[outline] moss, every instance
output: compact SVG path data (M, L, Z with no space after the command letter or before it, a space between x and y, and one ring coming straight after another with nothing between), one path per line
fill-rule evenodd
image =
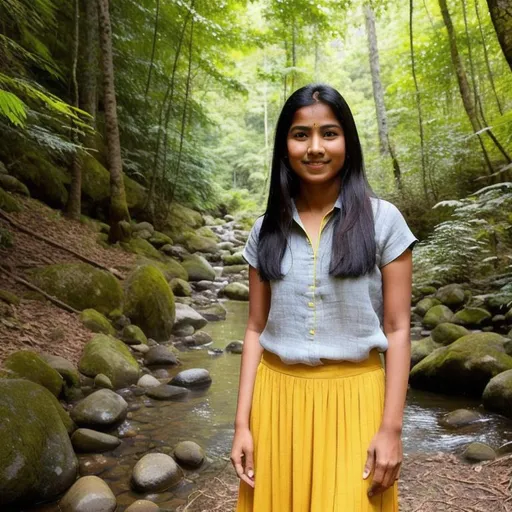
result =
M242 264L244 265L234 265L223 267L222 272L222 276L230 275L240 273L244 271L248 271L250 267L246 264Z
M0 174L0 186L7 191L18 194L26 196L30 196L28 188L21 182L13 176L8 175L4 174Z
M20 351L12 353L5 361L4 367L14 372L20 376L45 387L55 396L59 396L63 385L63 379L61 375L47 364L37 353L29 351Z
M161 261L156 261L144 258L138 259L138 265L151 265L160 270L163 274L168 283L174 278L178 278L188 281L188 274L185 268L177 261L169 257L163 256Z
M84 263L70 263L68 264L59 264L31 270L27 272L29 280L48 293L55 296L64 302L79 310L91 308L107 315L111 310L122 307L122 289L117 279L111 273L96 268Z
M236 253L222 256L222 260L224 264L228 266L237 265L243 265L247 264L243 257L241 251Z
M440 347L440 345L434 342L430 336L420 340L412 341L411 346L411 365L414 366L430 354L436 349Z
M441 323L446 322L451 322L453 317L453 313L447 306L441 305L437 305L430 308L425 315L423 319L423 323L426 327L431 328L435 327Z
M173 242L172 238L165 234L157 231L155 231L149 239L149 242L155 247L159 249L165 245L170 244L172 246Z
M151 258L157 260L162 260L163 256L151 243L144 239L140 238L133 238L126 242L121 243L121 245L126 251L134 253L144 257Z
M80 315L80 319L85 327L96 333L101 333L115 335L115 330L106 317L94 309L85 309Z
M212 229L206 226L203 226L196 230L197 235L211 239L217 243L219 239L218 235L211 230Z
M437 305L441 305L442 303L437 299L432 297L428 297L419 301L416 305L414 311L415 312L420 315L423 316L427 313L428 310Z
M188 273L188 277L189 281L193 281L208 280L213 281L216 275L213 268L210 264L204 257L197 255L193 254L184 256L184 260L182 265Z
M21 208L16 200L12 197L10 193L7 192L0 188L0 208L8 213L12 213L21 211Z
M191 233L186 233L183 237L182 243L183 243L188 251L192 253L197 252L208 252L212 253L217 251L217 242L207 237L203 237L193 232Z
M132 355L129 349L124 343L117 339L107 335L101 334L97 334L92 340L88 342L84 348L79 364L79 370L85 375L93 378L99 374L103 374L109 377L115 389L128 386L137 382L140 370L139 365Z
M185 297L190 297L192 294L192 290L190 284L186 281L182 279L178 278L173 278L170 282L171 289L176 296Z
M14 294L6 290L0 289L0 299L8 304L19 305L20 303L20 299Z
M131 344L143 344L147 345L148 340L143 331L137 326L132 324L132 325L125 326L122 332L122 338L126 343Z
M454 314L453 322L462 325L473 326L477 326L486 325L490 323L492 316L488 311L482 308L472 307L466 307Z
M431 335L432 339L437 343L441 343L443 345L448 345L452 343L463 336L470 334L468 330L462 326L447 322L438 325L432 330Z
M146 335L158 341L168 340L171 333L175 318L175 302L174 295L163 274L158 269L151 265L145 265L138 268L130 275L125 284L125 314L130 318L132 322L140 327Z
M225 286L222 290L222 294L227 297L234 300L247 301L249 300L249 288L241 283L233 282Z

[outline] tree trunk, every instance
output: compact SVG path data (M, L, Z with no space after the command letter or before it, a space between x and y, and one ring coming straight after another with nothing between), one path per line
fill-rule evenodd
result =
M497 35L500 45L511 70L512 70L512 0L487 0L489 10Z
M296 70L295 72L296 66L296 25L295 18L293 18L292 21L292 67L293 67L291 79L291 92L293 93L295 90L295 76Z
M112 36L108 0L97 0L99 16L99 31L103 78L103 91L105 114L105 127L108 152L108 162L110 174L110 224L109 241L113 243L129 238L129 232L122 223L131 221L127 205L123 177L121 150L117 114L112 47Z
M160 7L160 0L156 0L156 10L154 27L151 56L149 69L148 73L148 77L145 90L145 103L147 103L147 98L150 86L153 67L154 67L154 61L156 48L156 44L158 32L158 28Z

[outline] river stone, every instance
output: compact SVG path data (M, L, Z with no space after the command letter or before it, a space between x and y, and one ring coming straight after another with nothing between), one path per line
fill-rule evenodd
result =
M502 456L512 453L512 441L509 441L500 446L497 451L497 455L501 457Z
M229 284L221 290L221 294L233 300L248 301L249 299L249 288L243 284L238 282L234 282Z
M23 350L11 353L4 363L4 367L14 372L19 376L41 385L48 389L51 393L57 397L60 393L62 389L64 380L61 375L36 353L28 350Z
M465 293L463 288L459 284L453 283L454 284L449 284L442 287L436 292L435 297L441 301L446 306L455 308L455 309L464 303L465 299Z
M161 271L151 265L143 265L135 270L127 279L125 285L125 300L124 311L131 321L142 329L146 335L158 341L164 341L169 339L175 319L175 302L173 293Z
M94 386L97 388L113 389L113 386L111 380L106 375L102 374L98 374L94 379Z
M448 346L437 349L417 364L410 372L409 381L413 388L449 394L457 394L480 397L489 380L502 372L512 369L512 357L506 354L504 348L504 338L494 333L474 333L462 337Z
M215 303L208 307L199 309L198 311L203 317L209 321L217 321L226 319L227 311L223 305L219 303Z
M147 345L147 338L143 331L138 326L134 325L129 325L123 328L122 335L122 339L126 344L131 345L138 345L142 344Z
M197 368L193 368L179 372L170 382L172 385L181 386L186 388L199 387L210 385L212 381L209 371L205 369Z
M113 493L109 487L103 480L96 476L84 476L76 481L70 489L66 493L58 505L61 512L114 512L117 507L116 499Z
M139 492L161 492L166 490L182 478L182 470L170 456L162 453L151 453L143 456L136 464L133 469L132 478L132 485L134 489Z
M492 316L488 311L482 308L472 307L465 307L465 308L455 313L453 318L453 322L462 325L472 327L479 327L489 324Z
M512 369L499 373L499 374L492 378L487 385L484 390L482 398L484 407L488 410L493 411L508 417L512 419Z
M462 454L462 457L469 461L474 461L476 462L490 460L494 460L496 457L496 453L494 449L484 443L476 442L469 444Z
M248 272L249 267L246 263L245 265L235 265L224 267L222 269L222 276L226 276L236 274L242 274L243 271Z
M236 252L233 254L227 255L222 257L222 262L223 260L224 265L228 266L237 265L243 265L247 264L242 254L242 252Z
M174 456L180 465L190 468L198 468L202 463L204 459L205 455L204 451L200 445L193 441L182 441L175 447L174 452Z
M430 354L441 346L433 341L433 340L430 336L420 340L412 341L411 344L411 367L413 367Z
M158 249L164 246L170 244L172 246L173 242L172 238L165 234L157 231L155 231L149 239L149 242Z
M113 335L115 334L115 330L112 326L108 319L103 315L97 311L89 308L82 311L80 315L80 319L85 327L92 331L96 333L101 333Z
M208 323L206 319L197 312L191 307L185 304L176 304L176 314L174 326L172 331L179 331L183 327L188 325L192 326L196 330L200 329Z
M70 387L80 387L80 378L78 370L74 366L71 362L61 356L57 356L42 352L40 356L47 364L55 370L62 376L64 380L64 384Z
M186 280L178 278L173 278L169 283L173 292L176 296L185 297L190 297L192 294L192 289L190 285Z
M198 331L192 335L188 336L183 339L183 343L188 346L201 346L213 342L212 338L209 334L204 331Z
M159 387L152 387L147 389L145 394L149 397L158 400L167 400L183 396L189 393L189 390L183 387L166 384L159 383Z
M203 253L214 253L218 250L217 247L217 240L209 236L203 236L194 232L185 233L180 241L186 248L190 253L200 252Z
M178 362L175 354L166 346L162 345L157 346L153 347L145 354L144 358L144 362L146 366L167 365L174 365Z
M133 350L138 353L145 354L150 350L150 347L149 346L144 344L139 344L141 345L130 345L130 348Z
M496 314L505 314L509 309L512 302L512 293L507 294L505 293L501 293L499 294L486 296L484 301L486 308Z
M508 334L508 339L505 340L504 345L505 352L509 355L512 356L512 329Z
M53 394L39 384L23 379L0 379L0 450L0 505L23 504L31 505L38 502L53 499L70 487L75 480L78 467L78 462L73 450L68 434L70 430L63 422L64 418L69 426L69 418Z
M161 385L161 383L158 379L151 375L147 374L142 376L139 380L137 384L137 386L144 388L153 388L157 387Z
M225 242L221 242L217 244L217 247L221 250L225 250L230 251L234 248L234 244L231 242L227 241Z
M236 354L241 354L243 349L243 342L237 340L231 342L225 347L225 351Z
M453 317L453 313L447 306L441 305L437 305L432 307L428 310L423 318L423 325L427 327L432 329L438 325L444 322L451 322Z
M426 314L428 310L437 305L441 305L443 303L437 299L433 297L428 297L419 301L416 305L413 311L422 316Z
M75 431L71 437L71 440L75 451L83 453L99 453L113 450L118 447L121 443L120 439L111 435L85 428L80 428Z
M470 331L462 326L452 323L446 322L438 325L433 329L430 336L435 342L446 346L452 343L463 336L470 334Z
M155 231L154 227L151 223L144 221L145 222L140 222L133 225L132 228L132 232L135 233L142 231L149 231L152 235Z
M188 255L184 255L182 265L188 273L189 281L197 281L206 280L213 281L216 276L215 272L213 268L207 260L202 256L195 254Z
M86 263L66 263L53 265L27 271L29 279L32 283L76 309L81 310L92 308L106 315L111 311L121 307L123 293L119 282L111 273L96 268Z
M444 415L439 421L440 425L450 428L458 428L466 426L476 422L482 419L482 415L476 411L465 409L458 409Z
M128 405L124 399L113 391L106 389L101 389L91 394L82 400L72 409L70 414L73 421L80 426L89 427L109 427L114 426L122 422L126 418Z
M150 501L146 500L137 500L125 509L125 512L156 512L160 511L160 507L156 504Z
M102 373L109 377L115 389L129 386L136 383L139 377L140 370L139 365L131 353L128 347L121 341L109 336L102 334L97 334L85 345L79 364L79 371L85 375L93 378L100 373Z
M417 291L423 295L423 296L435 294L437 290L435 286L431 285L422 285L417 287Z

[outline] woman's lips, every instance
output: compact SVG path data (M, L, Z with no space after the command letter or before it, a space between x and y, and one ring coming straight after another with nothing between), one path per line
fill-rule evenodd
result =
M319 169L321 168L329 162L304 162L305 165L313 169Z

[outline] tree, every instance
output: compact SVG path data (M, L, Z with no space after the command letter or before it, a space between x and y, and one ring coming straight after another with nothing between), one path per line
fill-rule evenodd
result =
M512 0L487 0L489 10L496 32L499 41L503 52L511 70L512 70Z

